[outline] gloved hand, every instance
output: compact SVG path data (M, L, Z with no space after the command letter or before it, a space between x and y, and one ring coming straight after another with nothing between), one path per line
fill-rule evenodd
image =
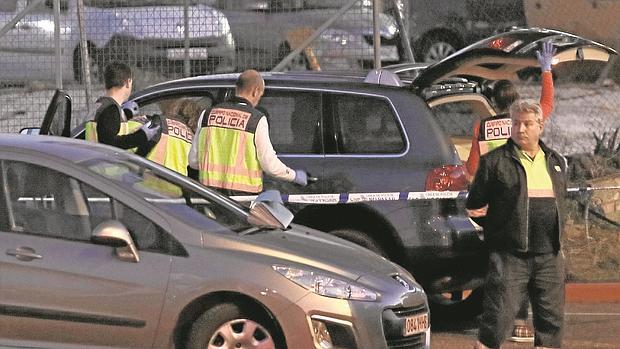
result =
M161 131L161 127L160 125L156 125L150 120L144 124L140 129L141 130L145 133L148 141L150 141L157 137L160 133Z
M542 48L542 52L539 50L535 51L542 71L551 71L551 67L553 59L553 57L556 53L556 49L550 41L545 41L547 42L543 42Z
M128 120L139 115L139 108L138 104L134 101L127 101L122 104L122 108L125 114L125 115Z
M295 171L295 177L293 181L296 184L304 187L307 186L307 181L308 183L307 176L307 172L303 170L299 169L298 169L296 170Z

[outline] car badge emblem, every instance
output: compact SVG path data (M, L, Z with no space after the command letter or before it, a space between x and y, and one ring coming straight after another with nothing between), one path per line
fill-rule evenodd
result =
M176 25L176 29L179 34L184 34L185 29L184 24L180 23Z
M401 277L399 275L395 275L394 278L397 282L407 289L411 289L411 287L407 281L406 281ZM415 288L414 289L415 291Z

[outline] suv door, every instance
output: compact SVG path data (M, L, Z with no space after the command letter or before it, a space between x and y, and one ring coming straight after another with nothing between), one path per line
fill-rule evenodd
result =
M0 271L2 286L0 290L0 341L26 347L91 346L148 348L152 346L158 324L171 266L171 256L157 247L167 233L151 220L89 185L54 169L38 165L46 160L33 158L25 160L0 160L2 187L0 205L0 245L4 250L0 255ZM140 251L140 261L136 263L121 260L114 252L114 247L91 243L91 231L100 223L111 219L118 221L127 227Z
M258 108L262 108L268 115L270 139L277 154L284 164L293 169L305 169L310 176L319 178L317 183L311 183L304 188L265 176L265 187L269 189L277 189L284 193L321 193L324 188L323 181L325 156L324 151L324 142L323 97L321 92L292 90L267 86Z
M408 170L393 171L394 161L404 157L408 150L409 143L400 120L388 99L380 96L374 96L362 94L330 93L326 100L330 128L326 138L335 140L326 151L324 180L327 193L370 192L375 192L380 187L382 192L410 190L412 188L401 188L402 182L402 176L398 174ZM406 167L408 162L402 161L401 166ZM369 177L368 173L374 174Z

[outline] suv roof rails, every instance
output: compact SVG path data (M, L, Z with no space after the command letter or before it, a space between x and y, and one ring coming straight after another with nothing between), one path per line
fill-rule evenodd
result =
M379 69L379 70L375 69L370 71L369 72L364 80L365 83L377 84L381 85L401 87L405 85L403 83L400 79L396 74L390 71L386 70Z

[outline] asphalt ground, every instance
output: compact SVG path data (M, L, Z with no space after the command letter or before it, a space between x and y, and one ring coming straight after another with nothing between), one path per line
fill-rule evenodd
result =
M588 349L592 348L611 349L620 349L620 284L595 284L573 285L568 284L567 289L567 302L565 306L565 334L562 349ZM435 349L451 349L472 348L477 336L477 327L475 321L452 321L448 318L432 322L431 347ZM506 341L501 349L515 349L532 348L534 343L515 343Z

